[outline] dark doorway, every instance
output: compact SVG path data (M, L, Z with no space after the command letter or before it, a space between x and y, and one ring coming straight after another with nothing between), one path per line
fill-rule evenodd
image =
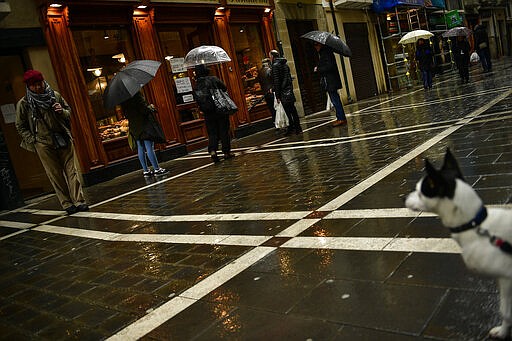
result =
M311 31L316 30L316 24L314 21L292 20L287 20L287 26L292 48L293 56L295 63L304 111L304 114L307 115L321 111L326 109L327 95L320 88L320 78L318 74L313 71L318 61L318 55L312 44L299 36Z
M344 26L346 41L352 52L352 57L349 57L357 99L360 100L377 95L378 93L374 71L372 57L379 57L370 55L370 47L368 37L368 31L366 23L346 23Z

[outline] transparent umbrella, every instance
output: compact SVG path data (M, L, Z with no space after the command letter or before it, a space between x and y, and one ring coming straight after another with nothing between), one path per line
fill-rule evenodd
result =
M447 31L442 34L443 37L447 37L464 36L469 37L472 33L472 32L469 28L465 27L455 27Z
M118 72L109 83L103 95L104 103L105 108L110 109L134 96L146 84L155 77L157 71L161 64L159 61L149 60L138 60L129 64Z
M339 37L331 33L323 31L311 31L301 36L301 38L307 39L312 41L317 42L330 47L337 53L348 57L352 56L352 52L346 43L342 41Z
M410 43L415 43L418 39L422 38L424 39L428 39L434 35L430 32L426 30L415 30L410 32L409 32L402 37L398 43L404 45Z
M198 65L211 65L223 63L232 61L231 59L223 48L216 46L204 45L195 48L189 51L185 57L184 62L184 66L187 68L192 68Z

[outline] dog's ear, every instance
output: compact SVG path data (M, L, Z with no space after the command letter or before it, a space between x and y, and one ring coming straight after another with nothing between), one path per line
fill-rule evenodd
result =
M425 159L425 170L427 174L427 175L432 176L437 176L438 172L435 168L430 162L428 159Z
M442 172L448 172L455 177L464 180L463 176L461 172L458 164L457 161L449 148L447 148L447 150L445 154L444 161L443 165L441 169Z
M423 179L421 186L421 191L425 196L433 198L434 197L441 197L445 195L447 184L441 172L436 169L429 161L427 158L425 161L425 168L427 175Z

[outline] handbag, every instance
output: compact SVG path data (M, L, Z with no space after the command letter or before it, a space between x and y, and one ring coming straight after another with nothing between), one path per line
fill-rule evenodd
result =
M210 89L211 94L215 107L216 114L231 115L237 112L238 108L232 99L231 99L226 91L219 89Z
M55 149L63 149L68 147L69 143L67 136L66 137L65 133L55 132L51 132L53 143Z
M274 107L276 111L275 122L275 127L279 129L285 128L289 126L289 123L288 118L285 111L282 103L280 102L278 103L274 93Z

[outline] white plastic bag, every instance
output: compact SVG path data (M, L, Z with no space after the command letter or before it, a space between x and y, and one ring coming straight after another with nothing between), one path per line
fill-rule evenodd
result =
M470 57L470 63L478 63L479 61L479 57L477 53L478 52L473 52Z
M285 112L284 108L281 102L278 103L277 99L274 93L274 107L276 111L275 126L276 128L280 129L288 127L289 123L288 119Z

